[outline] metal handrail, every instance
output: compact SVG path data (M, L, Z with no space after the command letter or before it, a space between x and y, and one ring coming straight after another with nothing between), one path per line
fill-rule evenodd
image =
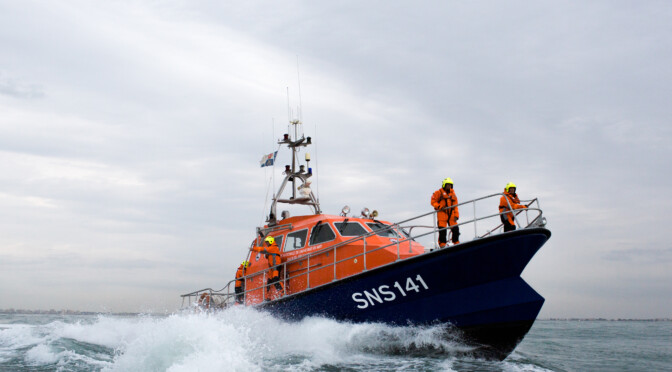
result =
M440 211L433 211L389 225L384 228L370 231L364 234L310 253L282 263L283 280L285 291L287 290L287 281L306 276L306 290L317 288L339 279L337 275L336 265L354 258L363 257L363 271L367 271L367 255L396 245L396 260L381 266L386 266L402 259L401 252L401 246L408 241L409 253L412 253L412 242L442 230L446 230L456 226L463 226L474 223L474 239L479 239L491 235L502 227L502 223L498 221L498 225L490 229L483 235L478 235L478 222L494 218L513 211L507 197L510 209L505 211L481 216L476 216L476 204L490 198L503 196L503 193L497 193L460 203L442 210L473 204L474 217L467 221L440 228L436 226L416 225L401 226L404 224L430 216L435 216ZM529 208L519 210L514 213L514 221L519 228L527 228L546 224L537 197L525 205ZM237 279L229 281L222 289L215 291L208 288L182 295L184 304L184 298L197 297L205 291L209 291L210 296L224 296L222 303L226 304L230 300L237 294L231 292L231 286ZM395 241L367 251L367 239L385 230L395 231L399 237ZM311 287L310 278L311 273L328 267L334 265L332 280L316 286ZM336 254L338 248L352 244L362 240L362 252L338 260ZM287 277L287 265L306 259L307 264L305 269L301 269L296 271L306 271ZM333 261L325 265L320 264L310 267L310 260L328 252L333 252ZM266 275L267 269L240 278L237 280L253 280L260 275ZM251 289L245 289L242 296L247 296L249 292L261 289L265 298L266 282L262 281L262 286ZM430 231L416 235L412 234L414 228L425 228ZM527 225L523 226L518 216L525 212ZM530 223L529 213L536 214ZM537 208L530 208L533 203L537 203ZM406 228L410 229L407 234Z
M498 229L503 227L503 223L501 223L494 228L490 230L485 234L479 237L481 238L485 237L498 230ZM514 221L518 227L522 227L520 223L517 218L518 215L524 212L524 210L518 210L518 212L515 212L513 216L514 217ZM502 215L510 213L515 210L512 207L510 202L508 198L506 198L507 203L509 209L503 212L498 213ZM539 209L538 197L533 199L525 206L529 209L532 204L536 202L538 207L537 210L542 211ZM526 227L532 225L536 219L541 217L541 212L533 221L531 224L528 217L528 223Z

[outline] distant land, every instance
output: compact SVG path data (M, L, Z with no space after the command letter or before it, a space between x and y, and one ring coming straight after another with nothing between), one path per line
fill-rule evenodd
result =
M150 314L137 312L114 312L96 311L60 310L51 309L49 310L36 310L14 309L0 309L0 314L37 314L60 315L115 315L126 316L149 315L166 315L166 313L157 314L153 313ZM536 321L649 321L653 322L660 321L672 321L672 318L540 318Z
M672 318L541 318L536 321L653 321L651 322L660 321L672 321Z
M15 309L9 308L11 309L0 309L0 314L25 314L58 315L92 315L107 314L125 316L131 316L140 315L146 313L124 312L114 312L96 311L98 312L90 311L66 310L57 310L53 309L47 310L35 310Z

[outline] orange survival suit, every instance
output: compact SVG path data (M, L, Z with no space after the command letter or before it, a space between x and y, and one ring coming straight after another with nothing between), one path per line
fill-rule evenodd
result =
M437 225L440 229L451 225L452 241L455 244L459 243L459 226L455 226L459 217L459 209L456 205L459 203L451 183L450 189L447 192L445 188L440 188L433 193L430 201L435 210L438 210L437 215ZM441 230L439 233L439 246L444 247L446 243L446 230ZM453 208L444 209L451 206Z
M284 289L282 282L280 281L279 270L282 263L282 258L280 254L280 251L276 243L269 244L265 240L264 246L251 248L251 250L258 252L263 253L267 259L269 268L268 275L268 280L267 282L268 288L266 292L266 299L271 300L270 291L270 287L273 283L276 289L282 293Z
M500 213L502 213L500 216L501 220L504 225L504 232L515 230L516 228L514 221L514 216L512 212L503 213L503 212L510 210L509 204L513 210L520 209L524 209L528 207L521 204L518 196L515 191L515 187L508 188L507 186L504 191L504 195L500 198L499 209Z
M236 302L242 304L244 299L244 280L240 279L245 276L245 271L246 267L245 265L246 261L239 266L236 272L235 279L236 279L235 284Z

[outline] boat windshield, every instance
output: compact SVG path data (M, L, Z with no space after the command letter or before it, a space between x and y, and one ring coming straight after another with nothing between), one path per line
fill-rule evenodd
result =
M341 236L360 236L366 234L366 230L364 228L360 223L356 222L347 222L335 222L334 224L336 228Z
M378 222L374 222L366 224L377 235L382 237L395 238L400 238L400 236L391 226Z
M333 240L337 237L332 230L328 223L323 223L321 222L312 228L309 245L313 245L322 243Z

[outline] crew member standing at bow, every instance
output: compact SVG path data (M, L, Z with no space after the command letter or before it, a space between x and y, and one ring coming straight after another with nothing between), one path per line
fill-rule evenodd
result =
M244 298L245 284L244 279L240 279L245 276L245 271L249 266L249 261L243 261L236 271L235 280L236 278L235 284L236 302L240 304L244 303Z
M512 231L516 229L513 212L511 212L511 209L515 210L518 209L524 209L528 206L521 205L519 198L516 193L516 185L510 181L505 187L504 194L500 199L499 209L500 213L500 217L503 224L503 231L505 232Z
M440 248L445 248L447 241L447 226L451 226L452 240L453 244L459 244L459 226L457 226L457 221L459 218L459 210L457 206L458 202L456 195L453 188L453 182L451 178L445 178L442 183L442 187L434 192L431 198L431 204L437 212L437 226L440 228L438 242Z
M268 261L268 277L266 295L266 300L271 300L271 285L274 284L276 289L282 294L284 290L283 284L280 280L279 271L282 260L279 249L272 236L267 236L264 240L263 247L253 247L251 250L263 253Z

